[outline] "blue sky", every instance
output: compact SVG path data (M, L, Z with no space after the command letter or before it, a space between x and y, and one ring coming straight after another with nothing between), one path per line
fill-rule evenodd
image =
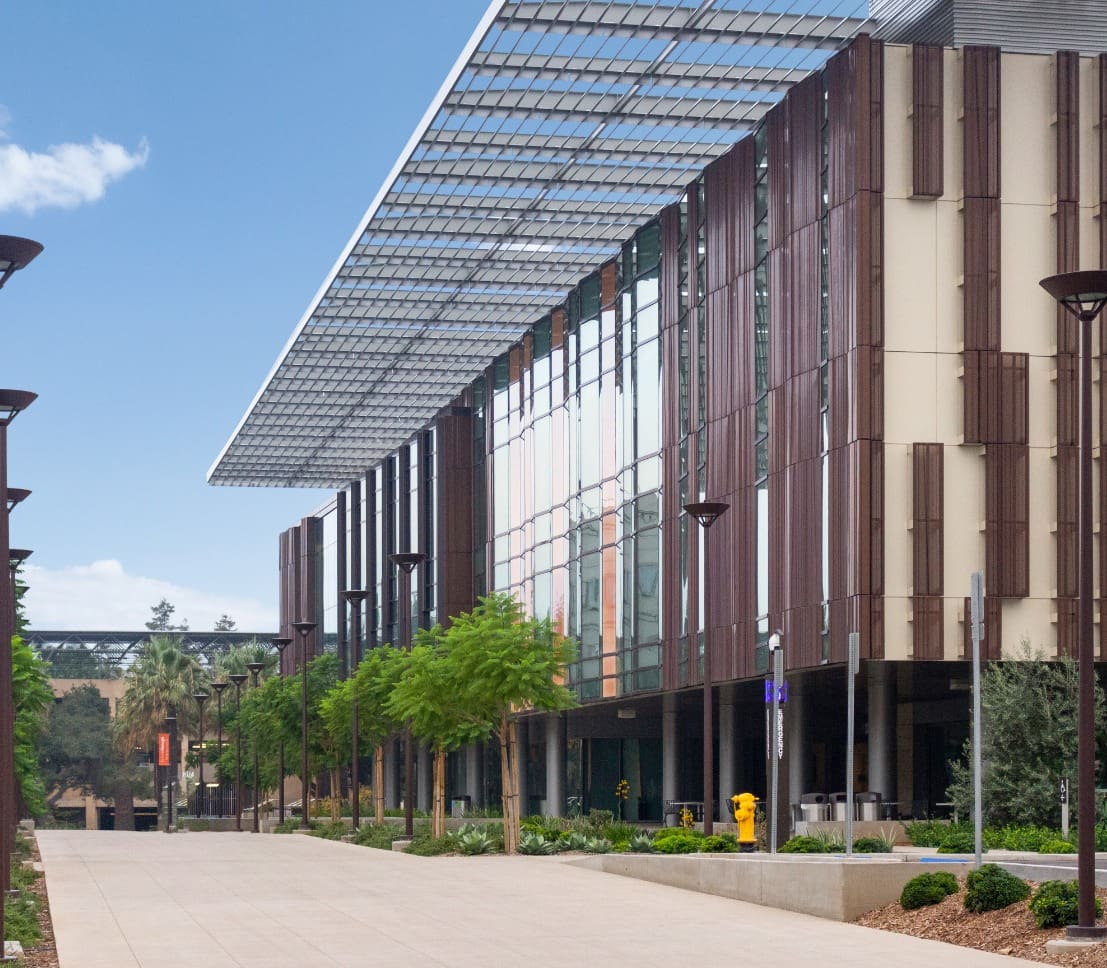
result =
M209 487L204 476L370 202L487 6L485 0L355 0L310 4L253 0L160 4L113 0L95 4L61 1L10 6L4 14L5 54L0 60L0 234L25 235L45 243L45 254L0 291L0 386L33 390L41 397L9 430L9 483L35 492L12 517L12 545L31 548L29 618L40 628L115 628L140 626L164 594L195 629L228 611L244 628L275 625L277 535L327 496L323 491Z

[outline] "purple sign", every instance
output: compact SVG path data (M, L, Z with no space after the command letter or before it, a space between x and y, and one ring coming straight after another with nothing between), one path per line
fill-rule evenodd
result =
M764 680L764 700L767 705L771 705L773 700L773 681L771 677ZM777 699L779 704L783 705L788 701L788 683L785 679L781 684Z

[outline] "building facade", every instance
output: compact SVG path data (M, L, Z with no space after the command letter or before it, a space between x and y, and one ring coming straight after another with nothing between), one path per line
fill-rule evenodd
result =
M611 809L618 779L630 781L629 819L662 820L665 802L702 800L702 679L706 649L715 683L715 804L744 789L765 797L766 721L763 686L769 634L782 632L787 679L785 776L788 800L845 789L846 637L856 631L861 643L855 787L878 793L902 817L942 812L949 766L969 733L967 595L971 571L986 574L986 659L1014 653L1024 639L1045 658L1074 652L1076 597L1076 329L1036 283L1046 275L1107 264L1107 55L1010 53L998 47L884 43L863 34L786 92L750 133L693 179L679 201L642 226L417 433L280 538L281 633L305 615L320 623L313 647L351 654L343 588L367 588L364 648L395 640L402 608L420 625L445 622L490 590L512 591L535 615L550 615L582 648L569 676L581 707L559 717L529 718L525 812L562 813L568 797ZM496 773L482 750L454 756L447 795L489 798ZM412 602L402 601L390 552L425 552ZM680 509L694 500L725 501L731 508L705 533ZM1098 518L1107 513L1107 479L1097 462ZM1097 534L1099 574L1107 567L1107 543Z

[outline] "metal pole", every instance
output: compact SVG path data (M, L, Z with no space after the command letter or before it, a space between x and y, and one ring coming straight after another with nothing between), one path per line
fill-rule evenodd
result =
M0 599L0 650L0 898L6 897L10 889L10 859L14 844L14 795L15 781L14 758L14 710L12 654L10 644L14 629L11 589L3 589ZM0 420L0 553L5 563L9 560L10 548L7 473L7 423ZM0 902L0 957L3 957L4 917ZM5 567L3 571L6 577L9 570Z
M973 744L974 831L974 841L975 861L978 868L982 863L982 774L981 645L984 635L984 584L982 572L977 571L971 574L971 592L970 596L971 614L973 689Z
M241 685L246 678L245 674L235 674L230 676L235 688L236 709L235 738L236 746L235 757L236 763L235 786L235 808L236 824L235 828L237 832L242 832L242 795L241 772L241 734L240 697Z
M197 816L203 816L203 802L205 790L204 777L204 760L205 756L204 739L203 706L208 696L201 694L194 695L199 709L199 724L198 728L199 738L199 775L197 805Z
M361 605L366 593L360 590L359 594L349 594L351 633L349 646L350 664L349 676L353 681L351 699L351 826L356 831L360 824L360 788L359 765L360 758L359 739L359 714L356 681L356 673L361 660Z
M260 791L259 774L259 760L256 729L251 737L253 749L253 804L252 833L259 833L259 795ZM255 690L258 686L258 670L251 668L251 685Z
M783 658L782 649L779 644L772 650L773 666L773 681L771 709L771 723L773 740L770 747L771 771L771 787L772 793L770 817L770 851L773 855L777 852L778 826L779 762L782 751L783 735L779 700L783 679Z
M217 703L217 718L218 724L217 757L221 761L223 746L222 701L222 693L227 683L215 683L212 687L216 689ZM219 800L218 817L224 817L224 803L222 778L220 775L219 794Z
M404 740L405 749L404 754L404 809L405 837L409 838L413 836L414 784L414 762L413 739L409 722L405 727ZM411 575L407 568L401 567L401 582L400 605L401 637L406 651L410 652L412 647L411 634Z
M301 649L301 666L300 670L302 683L301 696L301 771L302 801L300 829L309 829L309 792L308 779L309 775L308 752L308 674L307 637L310 630L300 629Z
M855 703L855 679L859 666L860 634L852 631L848 638L847 693L846 789L846 856L853 856L854 785Z
M1093 581L1092 448L1091 320L1081 318L1080 333L1079 420L1079 508L1078 517L1079 585L1078 610L1079 620L1078 803L1078 909L1079 927L1102 939L1103 931L1095 927L1095 695L1093 601L1092 589Z
M703 831L705 836L713 836L713 804L714 782L713 758L714 750L713 688L710 658L711 651L708 635L704 634L703 679L703 730L704 734L703 755L703 794L704 798Z

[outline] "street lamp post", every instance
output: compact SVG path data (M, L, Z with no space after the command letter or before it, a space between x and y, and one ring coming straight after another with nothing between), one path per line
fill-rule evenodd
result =
M243 673L235 673L228 676L235 688L235 740L236 744L235 757L236 763L235 788L236 832L242 832L242 797L241 774L241 733L240 700L241 688L248 676Z
M351 793L352 829L357 830L360 824L359 729L358 699L355 682L351 692ZM350 589L343 591L343 595L350 605L350 678L354 678L362 657L361 646L361 612L362 604L368 595L368 590Z
M204 782L204 762L206 753L204 745L204 725L203 714L204 704L210 697L210 693L196 692L192 697L197 703L198 711L199 773L197 791L197 816L203 816L204 797L206 790Z
M251 738L253 750L253 815L252 830L255 834L259 832L259 795L260 791L259 772L259 760L256 725ZM247 663L251 678L251 688L256 689L259 684L259 676L264 667L265 663L256 661Z
M390 560L401 570L401 581L399 597L400 609L400 638L406 651L410 652L412 645L411 614L411 575L415 568L425 560L426 556L419 552L393 553ZM414 783L414 759L412 743L412 735L409 722L405 729L405 754L404 758L405 788L404 804L405 830L405 837L410 839L413 835Z
M1040 285L1079 321L1079 360L1078 609L1078 807L1079 811L1078 852L1078 924L1065 928L1068 939L1107 940L1107 928L1095 924L1095 697L1093 596L1092 428L1091 327L1107 303L1107 270L1057 274L1041 280Z
M308 812L308 779L309 775L308 762L308 672L307 639L316 627L316 622L300 621L292 624L294 629L299 633L301 641L300 649L301 657L300 669L302 682L301 709L301 770L302 800L300 829L309 829Z
M278 785L278 822L283 824L285 817L285 794L284 790L285 772L285 747L283 737L279 744L278 767L279 780ZM282 663L284 651L293 640L288 637L275 637L270 640L278 652L278 673L283 675Z
M6 646L0 649L0 899L7 896L10 886L10 865L15 833L15 823L14 706L11 650L8 644L14 632L15 614L10 595L0 594L0 641ZM7 556L10 547L8 513L19 499L10 498L7 484L7 454L6 441L7 427L18 413L32 403L37 395L26 391L0 390L0 556ZM4 286L14 273L26 267L43 249L42 244L23 237L0 235L0 289ZM5 961L5 923L3 906L0 902L0 961Z
M705 633L703 667L703 728L704 734L703 767L704 800L703 819L703 831L706 837L713 835L714 803L714 766L713 691L710 644ZM717 519L729 509L729 504L721 502L694 502L684 505L684 509L704 529L706 542L706 532ZM704 588L705 576L701 574L699 580Z
M212 688L216 691L217 705L217 726L218 730L217 751L217 759L221 762L223 742L222 705L222 692L228 687L229 681L212 682ZM220 776L219 795L219 807L218 816L224 817L224 802L222 776Z

